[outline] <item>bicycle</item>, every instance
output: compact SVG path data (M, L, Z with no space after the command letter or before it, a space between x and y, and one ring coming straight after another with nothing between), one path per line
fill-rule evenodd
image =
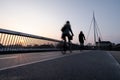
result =
M72 52L72 45L71 41L69 42L65 42L63 39L61 49L62 54L67 54L65 53L69 50L71 54Z

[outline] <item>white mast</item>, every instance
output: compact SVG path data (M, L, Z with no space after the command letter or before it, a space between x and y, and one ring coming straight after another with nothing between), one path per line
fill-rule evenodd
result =
M93 23L94 35L94 43L96 47L96 22L94 12L93 13Z
M93 35L94 39L93 37L94 41L93 39L94 43L94 46L97 46L96 43L97 42L101 41L102 37L101 32L100 34L100 30L97 24L95 17L94 10L93 13L93 17L91 22L90 27L87 38L88 39L90 32L92 26L93 28Z

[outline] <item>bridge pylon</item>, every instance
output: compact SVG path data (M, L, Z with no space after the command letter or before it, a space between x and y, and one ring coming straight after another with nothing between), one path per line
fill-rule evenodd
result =
M96 43L100 43L102 39L102 36L99 28L96 20L94 12L93 11L93 16L90 26L89 31L87 36L87 40L88 38L92 27L93 31L93 39L94 37L93 41L94 41L93 45L95 46L99 46L100 45Z

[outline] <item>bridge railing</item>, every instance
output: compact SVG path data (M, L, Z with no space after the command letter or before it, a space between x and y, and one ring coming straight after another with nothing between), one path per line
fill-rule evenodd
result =
M56 50L60 50L61 45L62 41L49 38L38 36L30 34L28 34L20 32L13 31L4 29L0 29L0 53L7 52L23 52L38 51L47 51ZM76 47L77 49L78 46L74 44L71 44L75 47L74 48Z

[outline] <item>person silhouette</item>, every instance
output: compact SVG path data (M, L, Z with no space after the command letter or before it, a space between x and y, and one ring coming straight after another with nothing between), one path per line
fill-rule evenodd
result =
M84 49L84 40L86 40L84 35L82 31L80 31L79 36L80 48L80 50Z
M73 34L70 23L69 21L66 21L66 24L62 27L61 32L62 30L62 36L61 37L64 41L64 48L67 44L67 40L68 40L69 46L70 49L70 45L72 44L70 44L72 39L73 39L74 34ZM64 51L66 51L65 48Z

